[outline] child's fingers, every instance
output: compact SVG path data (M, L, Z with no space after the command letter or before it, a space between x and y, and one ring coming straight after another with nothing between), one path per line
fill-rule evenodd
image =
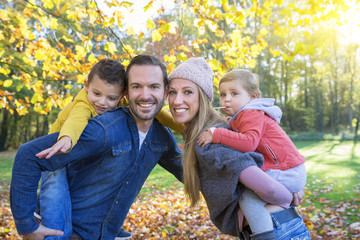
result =
M51 150L46 157L46 159L48 159L60 151L63 146L62 144L58 144L58 143L54 145L51 149Z
M49 149L46 149L36 154L36 157L41 158L43 158L48 155L48 154L51 149L52 148L47 148Z
M65 145L61 148L61 152L64 153L68 151L71 147L71 145Z

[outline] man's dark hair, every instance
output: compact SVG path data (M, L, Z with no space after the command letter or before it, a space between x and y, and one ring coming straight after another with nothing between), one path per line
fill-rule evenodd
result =
M147 55L138 55L132 59L130 63L127 67L125 75L125 86L128 87L128 80L130 70L132 66L137 65L151 65L158 66L160 67L163 74L164 87L168 85L168 79L166 67L159 59L153 56Z
M125 69L123 65L119 62L116 60L108 58L104 59L102 59L93 66L88 76L88 83L90 83L96 74L101 79L106 81L107 83L118 86L125 86L124 77L125 79Z

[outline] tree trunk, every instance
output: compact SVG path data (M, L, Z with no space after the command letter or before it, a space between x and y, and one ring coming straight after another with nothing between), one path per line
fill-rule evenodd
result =
M10 115L9 111L5 109L2 110L3 114L3 117L1 125L0 136L0 151L4 151L6 150L5 146L7 141L8 131L8 127Z
M360 116L360 100L359 103L358 107L357 114L356 124L354 132L354 139L356 142L357 138L357 133L359 128Z

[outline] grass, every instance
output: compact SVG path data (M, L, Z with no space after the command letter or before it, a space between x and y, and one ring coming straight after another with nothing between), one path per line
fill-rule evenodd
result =
M11 178L12 169L15 152L0 152L0 181L3 182L10 182ZM4 187L5 186L0 186L0 187Z
M306 141L299 141L295 143L300 152L307 158L306 165L308 177L307 182L307 188L311 191L320 191L319 196L329 198L336 202L351 198L359 194L358 184L360 179L360 143L356 143L352 141L322 141L318 142Z

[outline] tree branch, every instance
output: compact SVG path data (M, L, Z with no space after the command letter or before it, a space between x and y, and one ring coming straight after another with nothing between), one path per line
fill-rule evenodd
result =
M132 56L130 52L129 52L125 46L125 45L121 39L120 38L113 30L111 27L108 27L108 28L113 36L116 38L117 38L121 45L123 50L128 53L131 59L132 57ZM101 16L102 20L105 20L104 16L101 14L101 10L100 10L96 1L95 2L99 15Z

